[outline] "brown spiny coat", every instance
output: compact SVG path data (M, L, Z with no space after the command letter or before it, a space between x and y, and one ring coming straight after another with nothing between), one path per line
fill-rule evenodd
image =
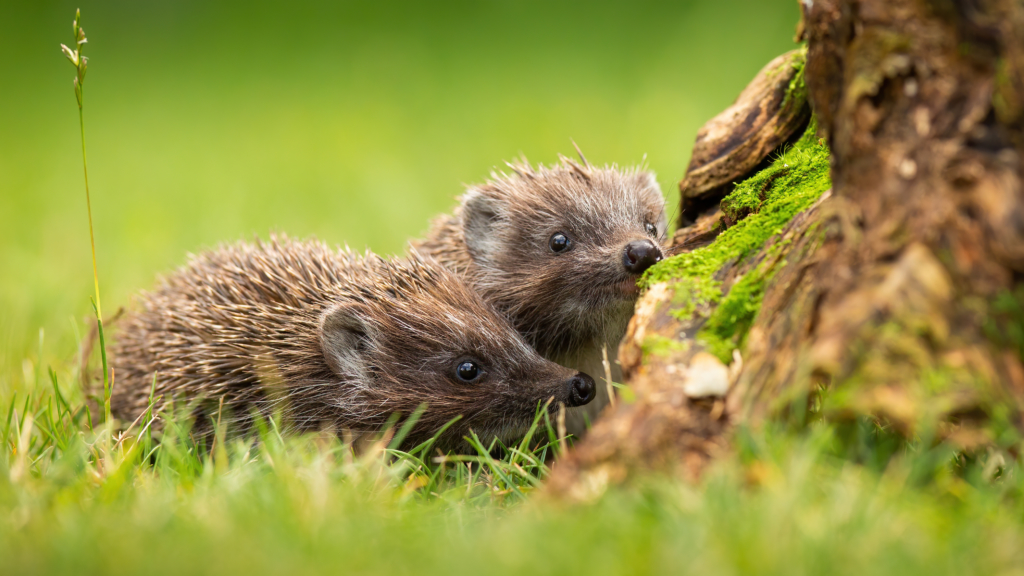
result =
M272 239L268 242L238 243L193 257L187 266L166 278L156 291L143 295L117 335L113 355L117 377L112 405L119 418L133 420L146 408L154 376L157 396L167 400L176 396L191 402L200 425L223 407L243 427L257 411L265 417L280 409L289 428L301 431L327 428L362 433L379 429L393 413L408 415L424 402L429 406L409 439L427 438L453 418L463 418L443 436L441 446L456 447L470 428L485 438L513 440L531 423L539 404L551 398L571 405L574 372L539 357L510 326L456 276L429 259L413 255L397 262L335 249L318 242ZM482 373L470 382L460 380L457 367L470 360Z
M513 174L495 173L487 183L469 187L453 214L437 219L425 239L412 242L413 249L432 256L445 266L464 276L482 297L510 319L515 328L546 358L590 374L603 374L601 349L606 345L615 380L622 377L616 365L617 350L636 301L638 273L624 268L623 253L630 243L650 241L659 252L667 237L664 198L652 173L639 169L600 168L563 158L557 166L532 168L525 160L509 165ZM598 398L589 405L570 411L570 431L583 432L585 419L592 419L608 401L605 385L598 385ZM552 238L559 233L567 237L572 246L563 252L554 252Z

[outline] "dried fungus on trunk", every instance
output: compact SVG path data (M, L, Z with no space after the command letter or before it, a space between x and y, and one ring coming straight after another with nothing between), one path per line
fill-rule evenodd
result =
M583 497L610 482L626 479L636 469L675 470L692 477L729 442L731 425L787 415L794 406L805 411L813 394L818 416L834 421L870 417L909 437L942 439L967 450L984 445L1008 446L1020 440L1024 399L1024 28L1024 4L1016 0L818 0L804 3L803 33L808 44L804 78L820 134L831 147L832 196L795 217L751 254L723 262L708 274L689 275L698 254L720 242L725 232L709 244L710 219L677 234L677 243L704 247L673 257L653 272L620 356L636 399L606 413L567 459L556 468L551 487L554 493ZM685 390L696 375L728 373L730 387L725 400L692 397ZM750 197L724 199L721 212L750 220ZM739 319L742 330L714 332L714 316ZM662 414L657 418L637 418L643 411ZM768 269L759 282L750 272ZM709 355L721 364L709 372ZM744 282L754 290L738 292Z
M755 173L771 154L787 144L794 135L798 137L810 119L811 111L807 100L803 72L805 61L805 50L797 49L777 57L765 66L746 87L733 105L706 123L698 133L684 179L680 183L680 221L688 224L697 220L704 211L713 207L732 190L733 184Z

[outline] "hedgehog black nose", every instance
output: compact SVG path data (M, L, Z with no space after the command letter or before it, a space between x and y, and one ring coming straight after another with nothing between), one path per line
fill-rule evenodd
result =
M579 371L574 377L569 380L571 389L567 406L574 407L586 405L594 399L596 395L596 386L594 380L588 375Z
M630 242L626 245L623 257L623 264L627 271L634 274L640 274L654 264L662 259L662 254L659 248L649 240L638 240Z

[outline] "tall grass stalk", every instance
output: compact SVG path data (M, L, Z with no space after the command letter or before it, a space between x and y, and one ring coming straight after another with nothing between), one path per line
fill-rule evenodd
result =
M73 24L73 35L75 39L75 50L70 49L67 45L61 44L61 50L75 67L74 89L79 111L80 129L82 148L84 177L94 281L94 296L92 302L97 324L97 331L100 347L104 395L103 399L104 421L111 422L110 406L111 384L105 344L96 258L95 241L89 186L84 121L83 90L88 58L83 55L84 44L88 42L83 29L80 25L81 15L78 8Z

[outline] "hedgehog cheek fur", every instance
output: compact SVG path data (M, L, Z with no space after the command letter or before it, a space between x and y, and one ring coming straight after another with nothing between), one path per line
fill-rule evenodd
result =
M622 267L623 252L630 241L647 239L659 247L664 245L667 229L664 200L652 174L637 170L599 169L564 160L561 166L534 170L523 162L511 165L516 175L496 177L484 185L471 188L463 197L455 217L461 224L461 233L447 239L443 226L435 228L434 238L425 243L429 251L440 248L442 261L457 251L458 240L463 240L466 251L479 269L472 275L477 282L517 293L523 298L545 297L559 309L559 298L582 300L589 308L600 307L611 299L592 289L596 284L617 287L636 278ZM571 238L574 246L562 254L555 254L549 247L549 236L560 231ZM530 289L529 284L539 284L562 294L544 295ZM647 228L648 223L656 227L658 233L652 238ZM635 300L635 295L627 294L626 299Z
M558 255L547 248L547 229L569 230L568 226L548 225L543 233L531 238L522 236L521 229L513 223L498 220L490 223L491 233L501 238L496 244L521 246L519 250L496 252L476 267L475 285L480 293L513 321L516 327L543 354L557 354L596 341L618 340L623 332L637 295L636 280L640 277L624 269L622 255L629 241L651 238L638 235L637 230L611 231L610 238L567 232L574 240L572 249Z

